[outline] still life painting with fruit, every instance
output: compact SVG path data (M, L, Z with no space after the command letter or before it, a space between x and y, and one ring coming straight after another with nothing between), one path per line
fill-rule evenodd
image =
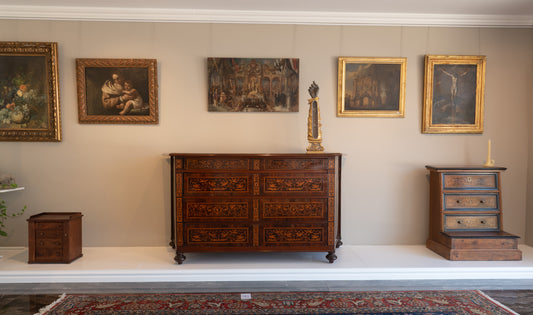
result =
M45 63L45 57L11 56L0 56L0 85L1 89L0 102L0 128L5 129L44 129L48 128L47 98L46 87L46 73L43 73L45 69L42 65ZM5 62L4 58L9 58L9 62Z

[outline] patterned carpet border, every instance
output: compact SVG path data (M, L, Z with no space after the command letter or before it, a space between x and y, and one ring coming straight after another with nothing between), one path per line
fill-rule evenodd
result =
M41 311L40 314L192 314L384 314L407 315L468 314L483 315L518 314L477 290L436 290L434 291L384 291L362 292L305 292L251 293L251 299L240 293L195 293L111 294L85 295L81 294L63 295L60 299Z

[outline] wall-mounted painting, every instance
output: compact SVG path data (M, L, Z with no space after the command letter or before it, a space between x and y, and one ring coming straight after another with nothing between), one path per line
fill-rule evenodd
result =
M0 141L45 141L52 142L61 141L58 71L58 51L57 43L47 42L0 42L0 83L1 87L0 110Z
M291 58L208 58L208 111L213 112L298 112L299 108L299 59Z
M77 75L78 109L79 123L138 124L158 124L157 61L153 59L76 59Z
M395 58L371 57L339 57L338 62L338 89L337 116L342 117L404 117L405 99L406 69L407 59L399 57Z
M484 87L486 56L458 56L426 55L425 61L424 101L422 133L483 133L484 92Z

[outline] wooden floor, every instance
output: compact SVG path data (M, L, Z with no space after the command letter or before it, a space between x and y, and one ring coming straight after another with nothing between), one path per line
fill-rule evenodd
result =
M142 293L153 293L236 292L242 293L253 292L280 292L303 291L374 291L397 290L423 290L420 288L436 290L458 289L465 285L464 289L471 289L477 286L484 287L490 284L473 283L469 285L455 281L455 285L446 281L428 283L424 281L394 281L390 282L376 281L332 281L328 282L314 281L266 282L247 282L200 282L178 283L71 283L33 284L20 284L0 285L0 314L18 315L33 314L39 311L39 309L55 301L61 293L81 294ZM533 314L533 290L511 290L481 290L489 296L520 314Z

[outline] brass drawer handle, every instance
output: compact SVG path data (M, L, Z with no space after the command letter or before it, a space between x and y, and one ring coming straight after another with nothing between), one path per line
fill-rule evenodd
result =
M470 182L468 183L472 182L472 177L468 176L470 177L467 177L467 182Z
M480 224L484 224L483 225L487 223L487 221L482 219L481 221L480 219Z
M463 222L464 221L460 220L455 221L458 223L456 224L460 224L459 225L463 223Z
M460 200L456 200L456 203L459 204L462 202Z
M480 204L484 204L485 202L482 198L480 201Z

